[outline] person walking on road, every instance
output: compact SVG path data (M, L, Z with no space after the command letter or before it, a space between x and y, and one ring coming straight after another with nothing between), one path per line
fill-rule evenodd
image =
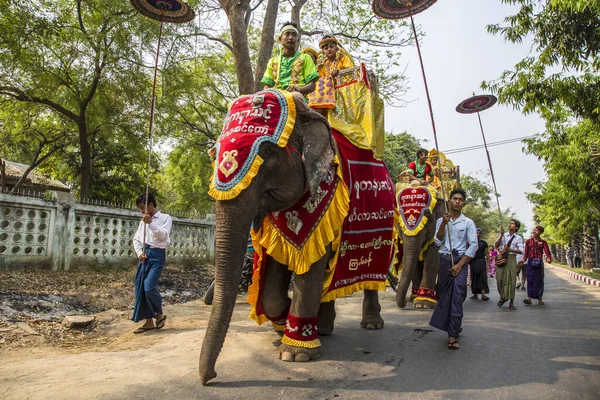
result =
M490 246L489 256L490 264L489 273L491 278L495 277L496 271L496 258L498 254L497 250L492 246Z
M135 305L132 320L138 322L145 319L145 324L135 330L136 334L143 333L149 330L163 328L167 318L162 309L162 298L157 288L158 281L164 267L166 259L166 249L170 243L170 232L172 225L172 218L168 215L159 211L156 206L156 201L153 195L148 195L147 202L145 193L137 198L136 205L143 215L133 239L134 248L139 259L135 281Z
M539 305L544 305L542 298L544 290L544 270L543 255L546 254L546 263L551 263L551 254L547 242L539 237L544 231L543 226L536 226L533 231L533 237L529 239L525 242L525 249L524 258L528 264L527 273L527 279L528 283L527 288L527 294L528 298L523 300L526 305L532 305L532 298L537 299Z
M487 267L489 267L489 260L488 243L481 238L482 230L477 228L478 249L470 263L471 271L471 290L473 294L469 299L478 299L478 295L481 294L481 300L487 301L490 298L485 295L490 292L487 281Z
M573 245L569 245L567 249L567 262L569 266L569 267L574 268L575 266L574 259L575 253L575 249L571 246Z
M508 225L509 231L505 233L502 227L500 227L500 235L494 246L499 249L500 253L506 257L506 263L502 266L497 265L498 270L496 277L498 291L500 295L500 300L497 305L500 307L510 300L509 307L510 310L517 310L514 304L516 285L516 266L517 262L516 257L517 254L522 254L524 249L522 238L516 233L520 227L520 222L513 218Z
M581 268L581 252L579 247L576 247L574 253L574 268Z
M465 204L466 194L463 189L455 189L450 194L450 211L437 221L434 239L435 244L440 247L439 251L440 257L438 283L438 292L439 298L429 324L448 333L448 341L447 345L449 349L455 350L461 348L457 340L461 329L463 314L463 303L466 298L467 286L467 270L466 266L475 255L478 248L477 236L474 222L461 213Z

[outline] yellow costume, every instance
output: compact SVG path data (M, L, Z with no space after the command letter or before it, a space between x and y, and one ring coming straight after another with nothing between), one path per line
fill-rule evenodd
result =
M332 76L341 70L354 67L354 63L351 56L345 50L340 47L337 53L336 58L333 62L328 59L321 50L317 58L317 71L320 78L317 82L315 91L309 94L309 107L314 108L324 108L333 109L336 105L336 98L335 93L336 79Z

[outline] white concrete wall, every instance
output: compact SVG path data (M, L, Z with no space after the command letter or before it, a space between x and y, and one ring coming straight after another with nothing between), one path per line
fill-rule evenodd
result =
M104 206L75 203L72 195L55 192L52 200L6 194L0 193L0 268L51 268L55 270L68 270L72 268L127 266L135 265L137 259L132 244L133 236L140 220L139 212L131 210ZM202 219L182 218L173 216L173 227L171 233L171 244L167 252L167 264L179 265L214 263L215 236L215 219Z

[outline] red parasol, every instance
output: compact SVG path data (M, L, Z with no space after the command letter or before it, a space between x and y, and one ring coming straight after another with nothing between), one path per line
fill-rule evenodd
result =
M500 222L500 226L502 227L502 223L501 210L499 202L499 198L496 186L492 165L482 124L480 114L480 112L489 109L497 102L497 98L492 95L475 95L464 100L456 106L456 110L458 113L467 114L477 113L478 118L487 158L494 189L498 210Z
M153 145L152 140L153 125L156 93L156 87L158 64L162 34L163 22L180 24L192 21L195 17L195 11L186 3L179 0L131 0L132 6L143 15L160 22L159 34L155 59L155 64L153 74L153 82L149 122L148 141L148 154L145 211L147 213L148 202L151 158ZM145 247L146 229L144 229L143 245L145 255Z
M385 19L403 19L419 13L433 5L438 0L374 0L372 4L374 13L379 17Z
M456 111L462 114L478 113L482 111L486 110L490 108L497 102L497 98L492 95L477 95L466 99L456 106Z

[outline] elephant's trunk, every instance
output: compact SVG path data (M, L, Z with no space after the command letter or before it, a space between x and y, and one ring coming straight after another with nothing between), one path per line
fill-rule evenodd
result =
M247 250L247 241L253 216L257 213L254 205L258 202L248 200L251 190L247 189L232 201L216 201L216 218L215 281L215 290L212 309L202 347L199 362L199 373L201 382L204 386L210 380L216 377L215 364L224 343L225 338L231 319L236 300L238 287L245 254Z
M419 259L420 247L421 240L419 240L420 234L412 237L404 236L402 266L401 276L397 287L396 300L398 307L403 308L406 306L406 296L409 285L414 277Z

